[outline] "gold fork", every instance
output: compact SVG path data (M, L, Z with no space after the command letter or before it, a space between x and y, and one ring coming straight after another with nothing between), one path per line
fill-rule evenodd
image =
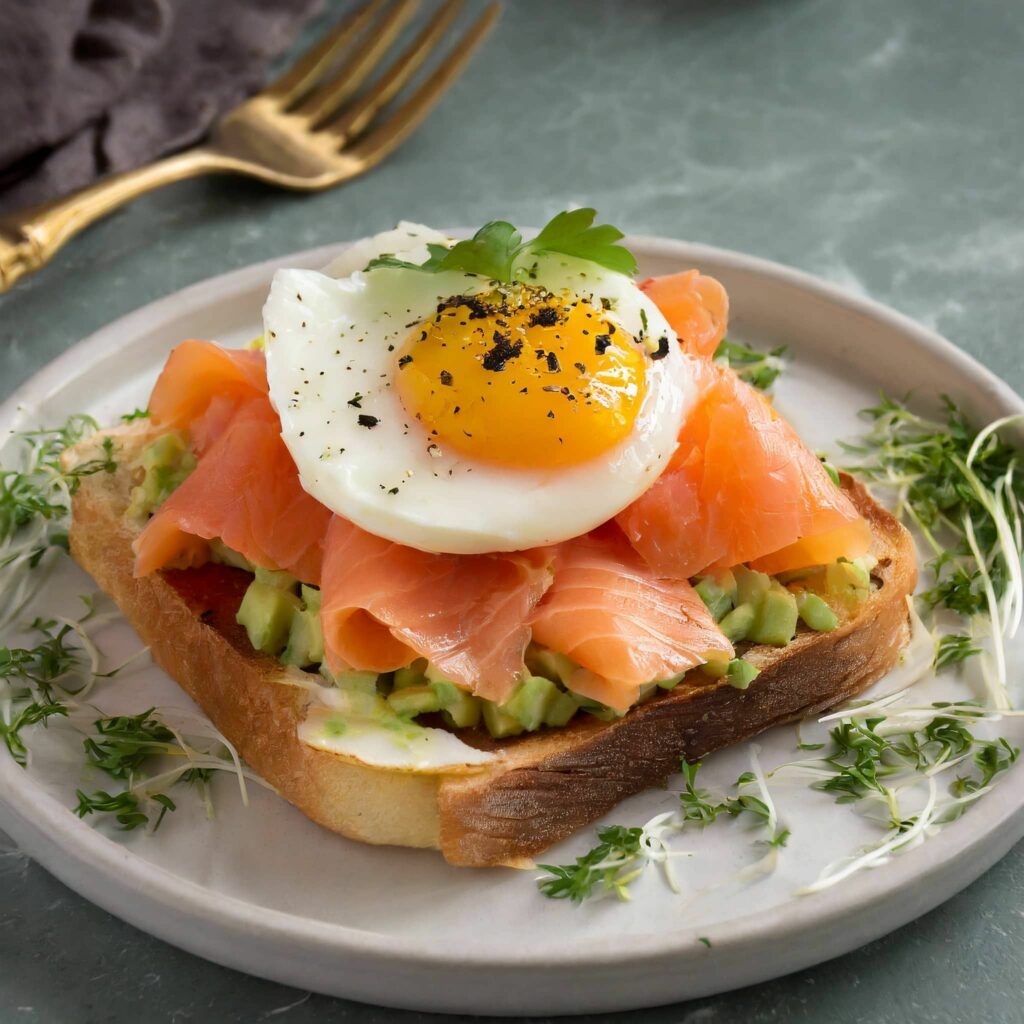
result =
M451 84L457 79L495 22L500 5L492 2L453 46L439 67L394 110L380 120L377 115L396 98L426 58L435 51L462 8L464 0L448 0L407 49L361 95L358 90L381 61L418 6L418 0L373 0L350 14L276 81L226 114L215 127L208 142L140 168L109 177L61 199L0 218L0 292L6 291L23 275L41 268L69 238L96 220L144 193L183 179L214 173L238 173L293 190L322 190L363 174L388 155L420 124ZM335 75L330 72L347 50L346 62Z

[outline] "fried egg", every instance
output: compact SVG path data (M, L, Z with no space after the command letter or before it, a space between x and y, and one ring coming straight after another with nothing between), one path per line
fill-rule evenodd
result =
M412 547L435 552L478 553L527 549L576 537L605 522L643 493L667 465L697 391L690 364L661 313L629 277L569 256L541 255L523 280L507 285L463 272L430 273L396 266L364 269L372 258L386 254L414 264L428 259L427 243L451 244L448 238L427 227L404 223L394 230L356 244L321 272L293 269L277 271L264 310L267 367L271 398L305 489L324 505L372 533Z

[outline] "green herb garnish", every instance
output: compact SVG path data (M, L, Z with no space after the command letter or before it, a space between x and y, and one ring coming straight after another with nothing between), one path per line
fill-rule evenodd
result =
M628 884L638 873L631 870L640 853L640 845L643 829L636 827L609 826L598 830L599 844L570 865L538 865L552 877L540 879L538 885L542 894L553 899L568 899L575 903L580 903L597 892L613 892L623 899L628 899Z
M457 242L451 247L435 243L428 244L429 258L423 264L415 264L386 254L371 261L365 269L400 268L432 273L455 271L477 275L501 283L510 283L529 276L529 265L539 254L560 254L588 261L625 275L634 275L637 269L635 258L627 249L615 243L625 236L611 225L595 225L596 210L586 208L558 213L534 239L524 242L518 229L505 220L486 223L471 239Z
M778 850L786 845L790 835L788 830L780 829L755 754L751 754L756 772L743 772L735 784L737 789L753 784L761 786L761 797L742 792L715 802L707 791L695 785L701 764L682 762L683 790L679 793L680 810L659 815L642 828L634 827L612 826L598 830L599 844L569 865L539 865L549 875L538 880L538 887L544 896L580 903L589 897L613 893L621 899L629 899L628 886L642 874L649 863L658 862L666 866L670 855L662 836L670 832L679 832L694 824L706 827L724 813L732 818L749 811L767 831L768 859L773 867ZM754 868L759 868L766 861L764 857Z
M715 361L733 369L740 378L752 386L761 390L769 390L785 367L784 356L787 350L786 346L779 346L766 353L758 351L740 343L723 338L714 354Z
M928 565L934 584L921 596L930 607L942 607L972 619L985 618L992 634L995 669L989 682L996 707L1008 708L1004 637L1013 634L1024 619L1024 576L1019 539L1024 511L1024 479L1020 474L1017 448L999 438L998 431L1024 418L1008 416L978 431L949 397L944 397L945 423L913 414L903 403L884 396L878 405L863 412L873 425L861 444L841 446L860 460L848 469L894 495L897 514L910 518L934 555ZM951 658L956 652L950 640L942 653Z
M960 663L971 657L981 653L981 648L977 646L972 637L961 634L946 634L941 636L936 647L935 666L937 671Z
M66 520L70 509L70 500L79 487L82 478L100 472L113 473L116 469L114 441L109 437L104 439L98 456L66 472L61 468L60 459L65 450L88 437L99 428L91 416L72 416L61 428L26 432L18 435L27 445L22 467L18 469L0 469L0 570L19 565L35 569L50 548L67 548ZM6 618L0 614L0 624Z
M90 795L80 790L75 791L79 801L74 812L81 818L94 814L113 814L122 831L131 831L150 822L150 814L142 810L140 798L134 793L127 791L113 795L99 789ZM166 793L155 793L148 798L160 808L152 830L156 831L167 812L176 810L176 804Z
M94 723L98 736L86 738L83 742L87 762L114 778L125 779L131 778L149 757L170 751L175 743L175 736L166 726L152 717L155 709L151 708L135 716L116 716L98 720Z

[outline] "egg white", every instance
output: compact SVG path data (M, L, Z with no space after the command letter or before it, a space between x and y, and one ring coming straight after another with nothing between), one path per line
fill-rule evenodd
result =
M554 292L613 302L614 316L626 331L639 337L646 315L647 337L670 339L666 358L645 361L647 390L630 434L611 450L583 464L567 467L513 468L479 461L435 445L404 407L393 384L396 356L416 324L435 315L438 303L453 295L487 292L493 286L487 279L459 272L429 274L407 269L362 269L372 257L387 253L416 263L427 259L426 242L447 242L443 235L421 225L403 224L394 230L356 244L325 269L339 278L315 271L290 269L277 271L264 310L267 365L271 399L281 418L283 438L296 463L304 488L324 505L372 533L419 549L436 552L477 553L527 549L579 536L611 518L652 485L672 455L682 422L697 396L690 366L662 314L628 277L570 257L550 255L539 258L535 281ZM378 420L371 428L359 424L360 415Z

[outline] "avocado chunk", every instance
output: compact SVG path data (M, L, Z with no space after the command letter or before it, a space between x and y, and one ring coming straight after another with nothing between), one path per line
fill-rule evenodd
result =
M498 705L490 701L481 701L483 721L491 736L498 739L517 735L523 732L524 728L518 719L502 710Z
M428 667L425 659L417 659L408 666L397 670L393 673L393 688L397 690L412 686L425 685L428 680L423 671Z
M379 675L371 671L359 671L353 670L340 672L336 675L332 675L326 672L325 668L321 666L321 673L327 675L338 689L351 691L376 696L378 692L377 686Z
M587 712L602 721L611 722L623 717L627 712L619 711L597 701L570 690L570 695L580 710Z
M288 640L293 617L302 608L298 596L254 579L247 589L236 616L236 621L246 629L251 644L256 650L277 656L282 652Z
M152 514L187 477L196 466L196 459L182 433L173 431L159 437L143 451L137 465L143 469L144 473L141 483L132 489L128 514L134 518L144 518Z
M836 629L838 625L838 618L835 613L819 595L809 591L801 591L796 596L799 618L811 629L818 632L827 632Z
M828 596L849 608L854 608L870 596L871 584L869 572L864 565L844 560L840 560L827 566L825 572L825 588Z
M737 594L737 586L734 574L729 571L715 576L705 576L696 584L695 589L714 619L718 622L733 607Z
M703 673L708 676L715 679L723 678L729 672L730 661L725 658L709 658L700 668Z
M440 711L442 706L436 690L430 685L409 686L392 692L387 699L391 707L400 717L411 718L421 714Z
M755 643L779 646L785 646L792 640L796 632L798 613L796 598L784 587L776 581L771 581L770 587L763 597L747 637Z
M244 570L251 573L255 573L255 567L244 556L230 548L219 538L213 538L209 543L211 561Z
M743 690L747 689L752 681L759 675L759 670L751 663L741 658L734 658L729 663L725 677L731 687Z
M574 716L578 709L578 705L567 692L557 691L556 695L545 713L544 724L553 727L565 726Z
M686 673L685 671L657 681L656 686L661 689L668 690L674 689L685 677Z
M481 713L481 701L465 690L448 681L430 683L438 697L445 721L454 728L472 728L479 724Z
M324 661L324 647L320 620L318 611L307 608L295 612L292 618L286 646L281 658L284 663L301 667L317 665Z
M518 720L525 730L534 731L544 723L547 712L558 694L558 687L550 680L540 676L530 676L519 686L511 698L502 706L502 710Z
M733 570L737 587L735 601L737 607L743 604L749 604L759 608L761 600L771 587L772 579L767 574L752 570L744 566L736 566Z
M272 570L256 567L254 571L256 581L267 586L271 586L284 591L297 592L299 582L296 577L283 570Z
M748 634L753 627L757 613L754 605L747 603L741 603L723 617L719 624L721 630L730 642L736 643L747 638Z
M568 656L543 648L534 648L529 653L527 659L530 668L534 675L538 675L566 686L578 666Z

